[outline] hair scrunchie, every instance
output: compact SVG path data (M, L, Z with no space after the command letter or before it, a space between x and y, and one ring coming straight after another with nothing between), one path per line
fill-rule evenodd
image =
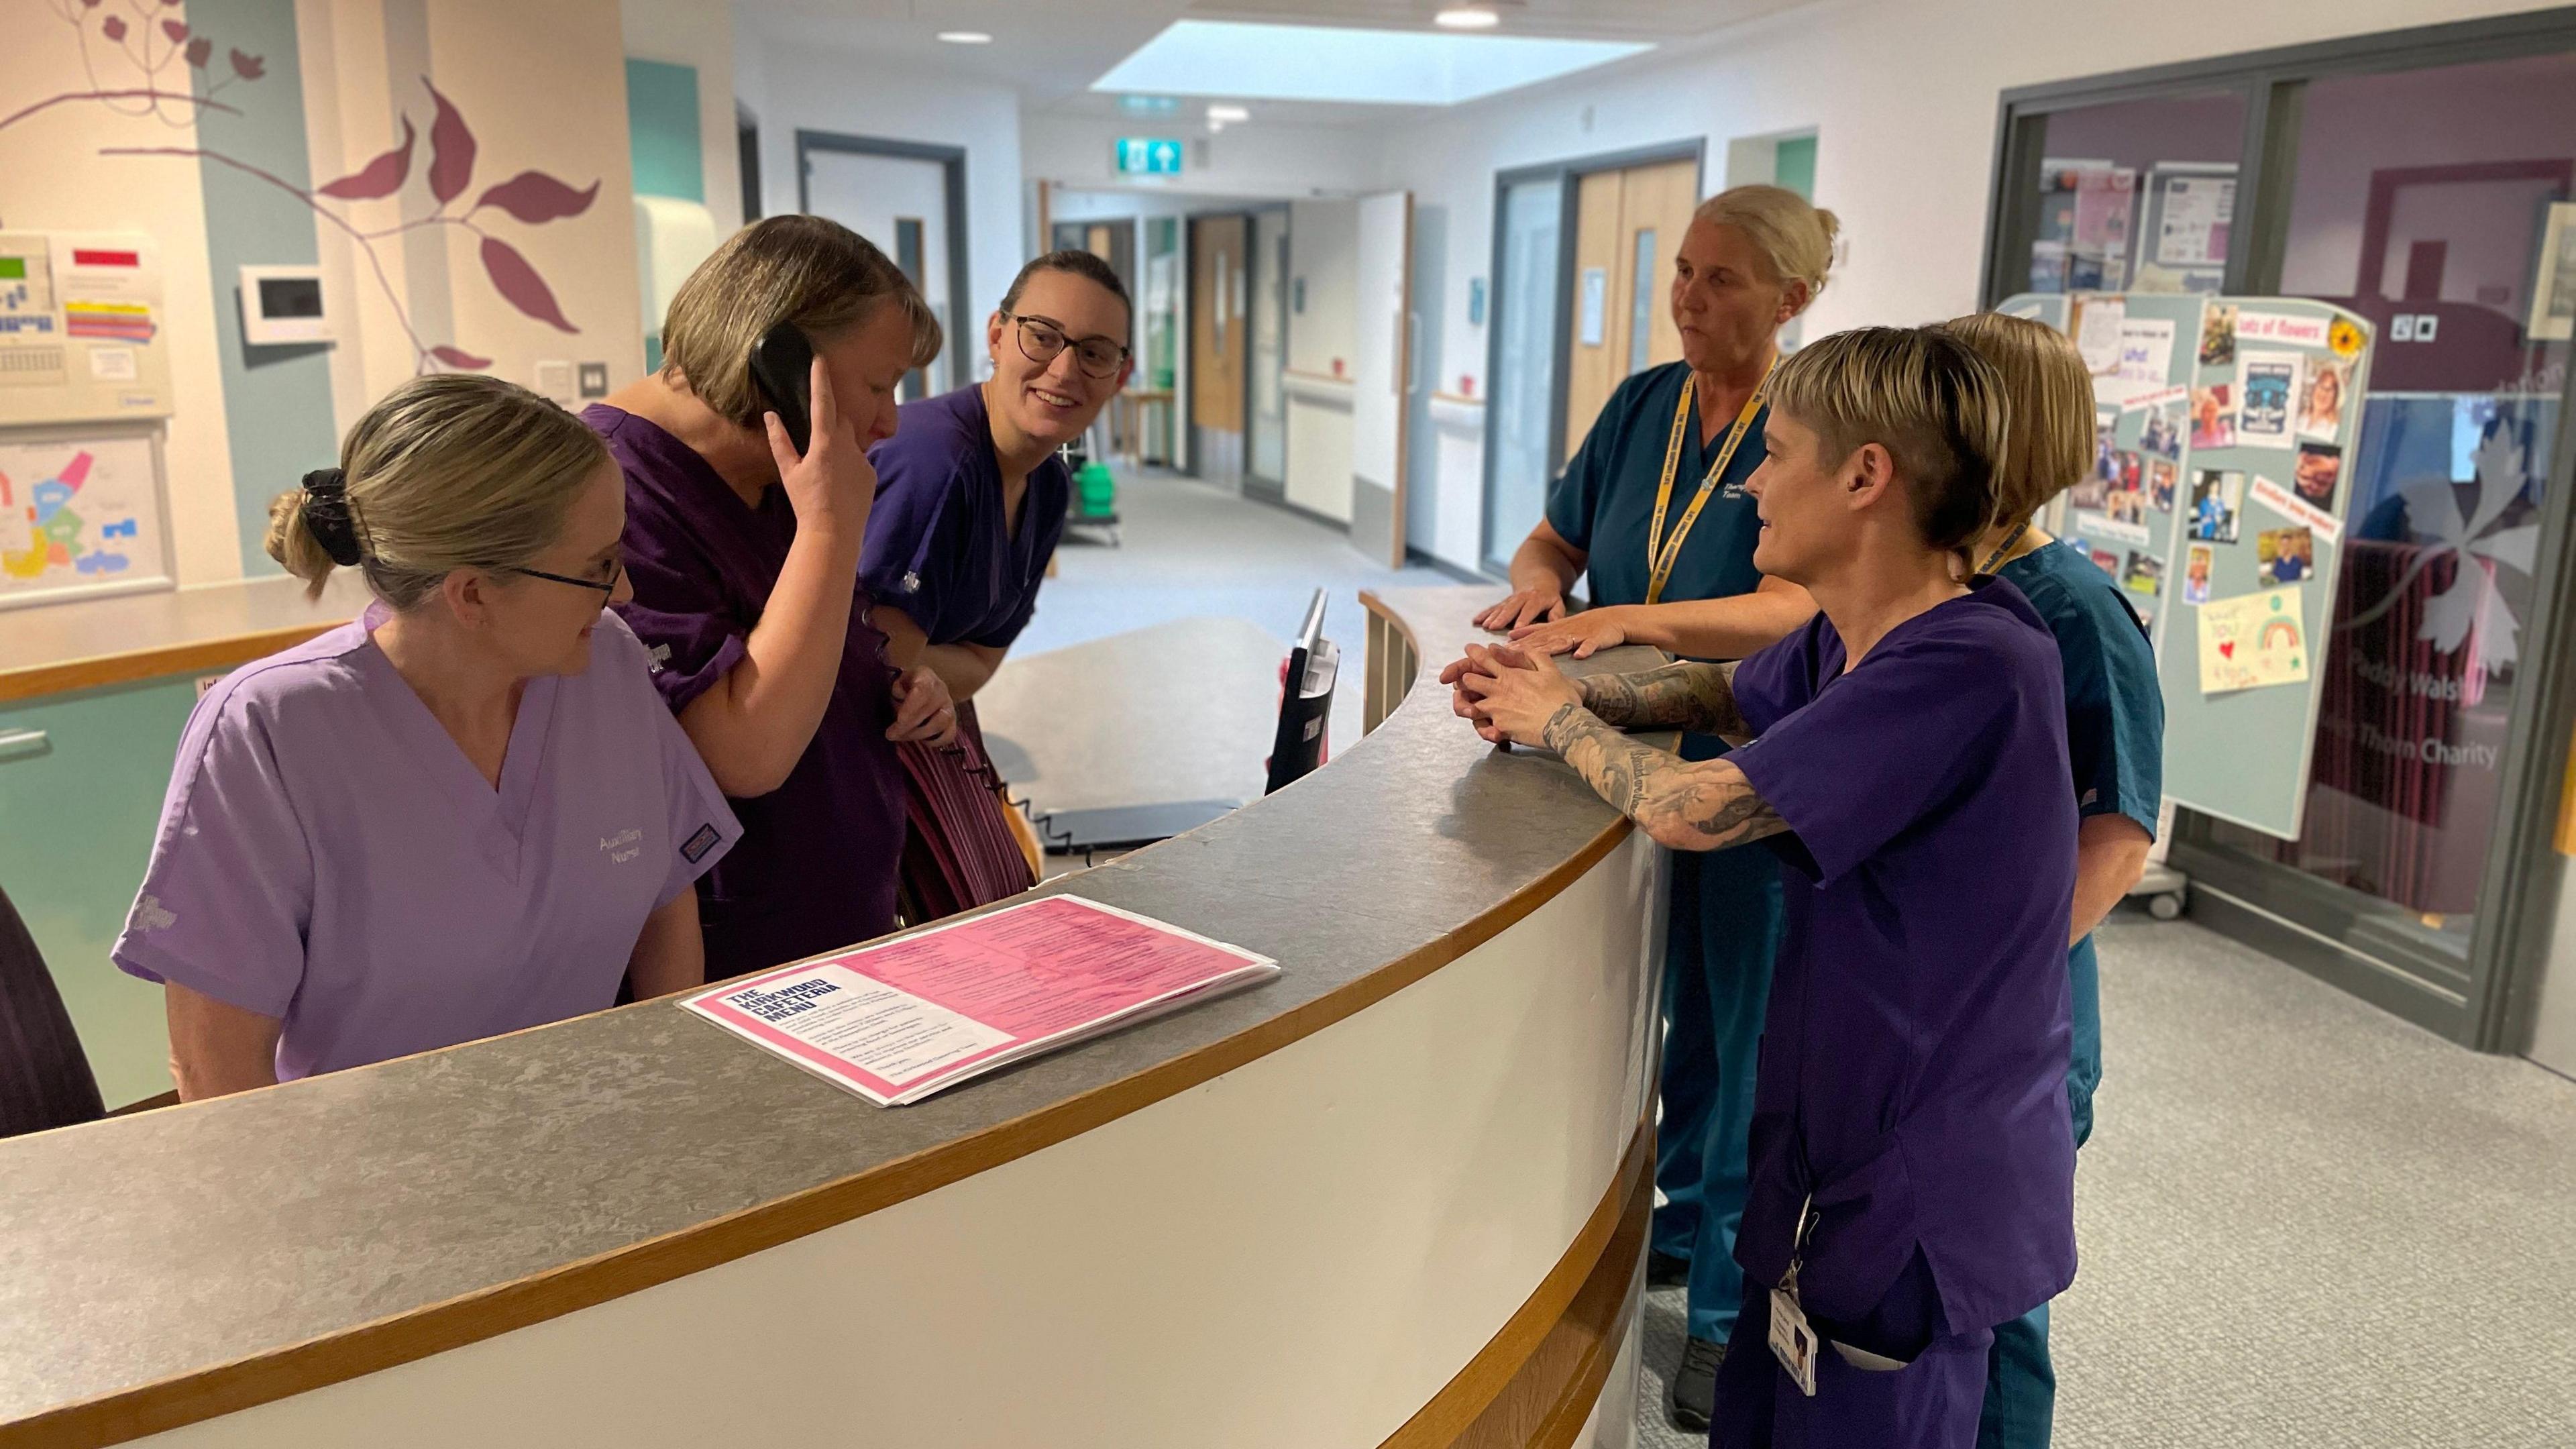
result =
M342 468L331 467L308 472L303 479L302 521L336 566L357 567L363 556Z

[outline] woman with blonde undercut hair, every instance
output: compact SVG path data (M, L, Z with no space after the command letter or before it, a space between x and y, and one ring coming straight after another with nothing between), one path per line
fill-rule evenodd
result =
M1752 560L1761 529L1745 485L1759 463L1780 329L1807 308L1827 284L1839 226L1834 216L1782 187L1736 186L1701 203L1677 249L1669 300L1684 360L1634 374L1614 392L1549 497L1545 516L1513 556L1510 595L1476 619L1530 651L1584 655L1628 641L1698 658L1738 659L1800 628L1815 609L1799 586L1763 576ZM1667 955L1662 1107L1651 1280L1688 1283L1688 1344L1667 1401L1668 1417L1683 1429L1705 1429L1717 1366L1741 1296L1730 1249L1743 1202L1755 1048L1782 911L1777 874L1766 858L1748 854L1676 860ZM1723 742L1697 735L1684 743L1692 759L1721 757ZM1565 613L1577 577L1587 576L1588 610Z
M606 606L628 596L621 560L625 491L605 448L578 420L544 399L487 376L424 376L395 389L350 431L339 464L275 499L267 551L317 593L335 567L360 569L377 600L359 620L233 672L199 701L183 736L146 879L112 956L121 970L165 985L176 1085L189 1101L402 1056L607 1008L626 979L642 997L698 985L704 971L693 882L729 850L740 830L695 750L653 692L644 647Z

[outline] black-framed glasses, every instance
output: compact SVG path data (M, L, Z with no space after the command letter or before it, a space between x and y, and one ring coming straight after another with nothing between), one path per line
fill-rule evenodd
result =
M1069 345L1073 348L1079 370L1096 380L1113 377L1130 356L1130 349L1104 336L1092 336L1072 342L1061 328L1048 319L1002 313L1004 319L1016 322L1019 348L1028 359L1043 366L1052 363Z
M612 562L610 574L605 581L558 574L526 567L504 566L503 571L529 577L598 591L611 598L623 577L623 564L621 560Z

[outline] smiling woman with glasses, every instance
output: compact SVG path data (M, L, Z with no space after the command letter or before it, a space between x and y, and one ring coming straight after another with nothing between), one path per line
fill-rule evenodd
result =
M625 487L605 445L571 413L492 377L439 374L399 386L350 431L338 467L318 470L273 503L268 552L316 593L336 567L359 569L377 600L359 620L234 672L200 701L184 733L147 877L112 957L124 971L163 984L180 1095L191 1100L410 1054L607 1008L629 978L638 997L698 985L704 966L694 881L730 849L740 829L709 772L654 688L646 649L606 605L629 598L622 562Z
M1029 884L1029 866L1013 837L974 729L970 697L989 680L1032 615L1047 564L1062 536L1073 480L1057 452L1088 429L1129 376L1131 310L1125 285L1110 265L1087 251L1057 251L1038 257L1021 270L985 328L992 375L985 382L902 407L900 430L871 454L883 487L867 535L860 577L876 603L871 615L899 666L927 665L959 702L963 754L906 749L915 830L902 877L912 919L930 919L1013 893ZM949 852L930 850L933 837L949 843Z

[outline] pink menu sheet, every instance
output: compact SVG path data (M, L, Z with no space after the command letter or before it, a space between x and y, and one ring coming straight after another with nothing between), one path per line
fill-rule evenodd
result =
M881 1105L902 1105L1028 1056L1278 974L1271 959L1078 896L1061 894L926 930L894 941L787 966L683 998L683 1007Z

